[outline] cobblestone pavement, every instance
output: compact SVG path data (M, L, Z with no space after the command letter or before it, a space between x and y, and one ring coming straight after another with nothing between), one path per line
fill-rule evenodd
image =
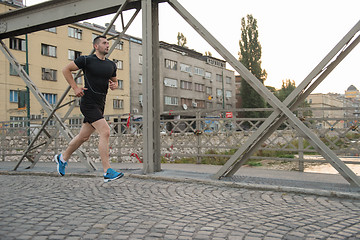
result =
M101 178L57 177L14 175L0 175L1 192L0 197L0 239L170 239L310 239L360 239L360 200L354 200L268 191L263 191L217 186L195 183L171 182L127 177L110 183L103 183Z

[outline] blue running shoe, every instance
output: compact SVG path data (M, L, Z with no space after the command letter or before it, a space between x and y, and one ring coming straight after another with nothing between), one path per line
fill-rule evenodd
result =
M60 160L60 154L54 156L54 160L57 164L57 172L62 176L66 175L65 174L65 167L67 166L67 162L65 162L65 163Z
M111 168L109 168L104 176L104 182L107 182L118 179L124 176L124 174L120 172L121 173L117 172Z

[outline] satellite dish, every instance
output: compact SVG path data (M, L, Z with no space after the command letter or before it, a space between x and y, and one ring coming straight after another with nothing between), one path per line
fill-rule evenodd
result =
M188 106L185 104L183 104L183 109L186 110L187 110Z

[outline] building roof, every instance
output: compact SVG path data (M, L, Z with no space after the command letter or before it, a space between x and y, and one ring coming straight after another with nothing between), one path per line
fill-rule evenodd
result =
M75 22L77 23L73 23L73 25L77 25L80 26L93 30L97 31L102 32L107 28L105 27L94 23L84 22ZM110 30L108 34L112 35L116 35L120 33L117 31L116 30L114 25L113 25Z
M183 47L175 44L171 44L161 41L159 43L159 47L162 48L175 52L176 52L183 55L183 56L187 56L191 57L204 61L209 64L222 68L225 68L226 66L226 61L212 57L213 56L206 56L192 49L186 48L188 47Z
M20 8L24 7L23 1L21 0L0 0L0 3L3 3L9 6L16 7L16 8Z
M354 85L350 85L347 90L348 91L357 91L358 90Z

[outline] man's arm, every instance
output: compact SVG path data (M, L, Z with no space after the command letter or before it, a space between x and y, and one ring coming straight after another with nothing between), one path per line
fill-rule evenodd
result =
M76 64L73 61L71 62L63 68L62 72L66 80L74 91L75 95L75 96L80 97L84 95L84 94L83 90L87 90L86 88L78 87L73 77L72 72L73 71L79 70L79 69Z
M109 82L109 86L111 90L114 90L118 88L118 82L116 77L111 77L113 78L110 78Z

